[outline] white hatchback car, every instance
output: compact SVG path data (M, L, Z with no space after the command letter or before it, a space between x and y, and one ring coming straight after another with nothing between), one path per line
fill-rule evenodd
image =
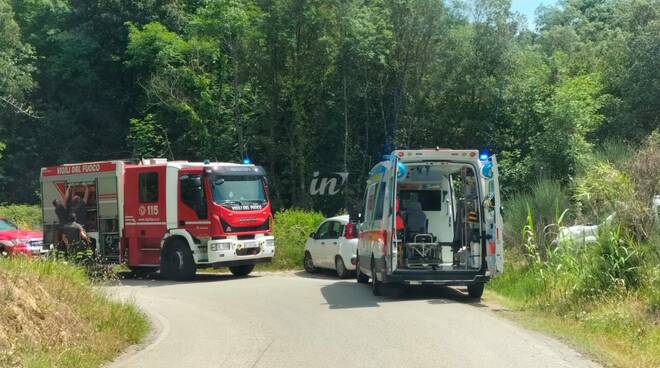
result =
M357 239L354 225L349 223L349 215L344 215L326 219L310 236L307 241L305 246L304 265L305 270L310 273L316 272L317 268L334 269L340 278L348 277L351 272L355 270L356 259Z

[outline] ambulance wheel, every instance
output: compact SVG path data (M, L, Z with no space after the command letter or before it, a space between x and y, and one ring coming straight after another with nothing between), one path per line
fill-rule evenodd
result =
M369 281L369 277L361 272L359 262L359 256L356 255L356 278L358 283L367 284Z
M381 281L378 281L376 273L375 259L372 256L371 263L371 271L372 277L371 275L372 283L372 291L374 296L381 296L382 294L382 290L383 286Z
M304 257L303 263L304 269L307 273L315 273L319 270L314 266L313 260L310 253L306 251Z
M252 272L255 267L255 265L241 265L243 266L239 266L229 267L229 269L234 276L236 276L241 277L246 276Z
M476 284L471 284L467 286L468 294L471 298L481 298L483 294L485 284L483 283L478 283Z
M180 281L185 281L193 278L196 272L196 266L191 252L187 244L179 240L175 240L165 245L161 255L161 272L165 278Z

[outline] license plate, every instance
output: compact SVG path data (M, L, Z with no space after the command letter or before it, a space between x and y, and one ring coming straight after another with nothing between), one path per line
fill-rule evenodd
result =
M244 248L254 248L258 247L258 244L255 242L248 242L244 244Z

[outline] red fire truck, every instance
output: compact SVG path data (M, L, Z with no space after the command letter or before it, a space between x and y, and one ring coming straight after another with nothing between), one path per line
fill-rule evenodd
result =
M193 277L198 267L228 267L234 275L241 276L249 274L257 263L270 262L275 254L274 239L272 235L272 217L267 190L267 182L264 169L257 165L211 162L169 161L165 159L150 159L137 162L123 161L109 161L59 165L41 169L41 180L44 239L45 244L57 243L59 221L54 210L57 202L88 199L80 220L94 244L97 255L110 262L117 261L126 264L136 273L154 272L157 268L166 277L183 281Z

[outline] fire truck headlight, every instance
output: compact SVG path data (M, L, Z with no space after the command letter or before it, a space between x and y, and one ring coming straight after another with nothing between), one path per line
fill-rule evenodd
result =
M266 241L266 247L274 247L275 245L275 243L273 239L269 239L267 240Z

